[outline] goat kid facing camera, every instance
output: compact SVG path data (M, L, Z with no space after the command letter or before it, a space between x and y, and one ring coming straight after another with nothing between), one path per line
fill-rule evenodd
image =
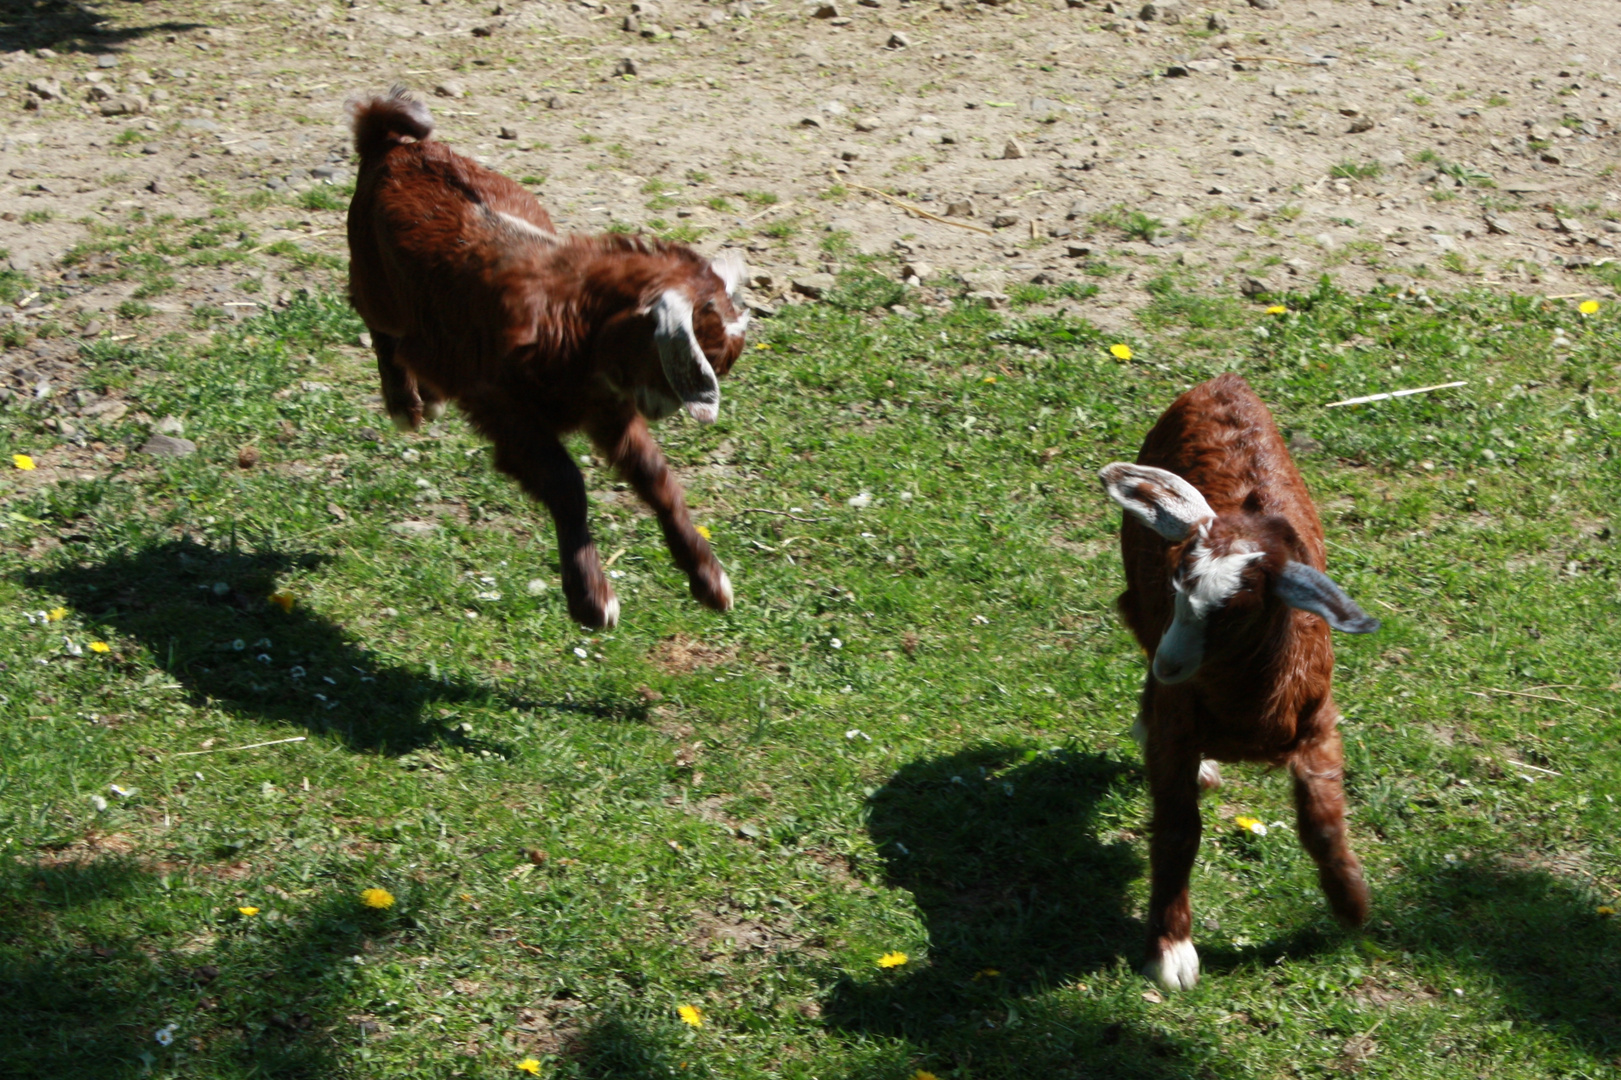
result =
M1146 437L1136 463L1110 463L1100 473L1106 491L1125 511L1120 540L1127 586L1118 603L1120 613L1151 659L1134 736L1143 746L1153 805L1150 852L1149 957L1144 974L1168 990L1192 988L1200 967L1192 941L1188 883L1201 832L1198 796L1221 781L1214 761L1254 761L1292 770L1299 840L1318 865L1319 882L1338 920L1357 927L1367 919L1368 891L1346 835L1339 714L1331 693L1333 652L1329 629L1361 634L1379 628L1326 574L1326 549L1319 516L1268 410L1242 378L1227 373L1178 397Z
M703 424L718 417L720 383L742 351L748 318L741 294L743 261L728 254L710 262L686 246L642 237L560 235L540 203L518 184L434 142L428 109L397 86L388 96L350 101L349 112L361 163L348 219L352 303L371 332L386 406L399 428L413 430L453 400L495 448L495 464L547 507L554 521L569 614L588 629L616 626L620 605L602 570L589 530L584 480L561 437L582 430L658 516L668 548L699 603L719 611L730 610L734 595L726 573L691 521L680 489L647 425L681 408Z

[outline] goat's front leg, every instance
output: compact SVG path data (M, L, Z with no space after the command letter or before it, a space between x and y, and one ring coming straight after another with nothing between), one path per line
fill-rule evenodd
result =
M604 574L587 524L587 499L583 476L563 445L554 435L514 429L495 433L495 467L517 479L526 492L546 506L553 519L557 537L563 589L571 618L591 630L617 626L620 604Z
M1191 911L1188 886L1203 827L1198 805L1200 790L1200 755L1181 748L1149 729L1145 755L1153 804L1150 845L1151 883L1148 920L1148 960L1142 974L1167 990L1190 989L1199 981L1199 961L1191 939Z
M1290 762L1293 775L1299 842L1318 864L1319 883L1338 921L1353 928L1365 923L1370 898L1359 861L1349 848L1344 816L1345 803L1342 785L1343 765L1342 744L1338 730L1331 727L1326 734L1300 748Z
M658 517L667 547L677 567L688 575L691 593L701 604L718 611L729 611L733 604L733 594L729 578L702 535L693 526L685 502L684 493L642 417L633 412L599 420L587 429L591 438Z

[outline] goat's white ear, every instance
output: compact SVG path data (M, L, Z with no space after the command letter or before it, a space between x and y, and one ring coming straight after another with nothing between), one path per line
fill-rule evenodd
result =
M1200 524L1216 516L1200 492L1180 476L1156 467L1122 462L1115 462L1103 468L1099 474L1107 492L1123 509L1168 541L1179 542L1187 538Z
M1334 629L1344 632L1362 634L1375 632L1380 626L1379 621L1369 616L1327 575L1305 564L1293 561L1286 563L1274 584L1273 591L1288 606L1319 615Z
M712 270L722 280L729 296L740 308L743 302L742 287L746 271L745 263L742 256L734 250L729 249L721 252L710 264Z
M719 398L718 380L695 335L693 325L693 306L691 300L679 290L667 288L648 308L655 321L654 337L665 376L691 416L702 423L712 423L718 418Z

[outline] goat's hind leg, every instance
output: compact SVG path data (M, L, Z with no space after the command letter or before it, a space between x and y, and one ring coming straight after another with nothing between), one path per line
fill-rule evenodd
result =
M587 428L591 438L656 514L673 561L688 577L691 594L703 605L717 611L729 611L733 604L733 593L729 578L706 540L692 525L680 484L670 470L644 419L637 413L603 419Z
M1343 754L1339 731L1331 728L1327 734L1300 748L1291 761L1300 842L1318 865L1319 883L1335 915L1342 924L1354 927L1364 924L1367 916L1369 897L1360 862L1350 850L1344 818L1345 804L1342 784Z
M372 331L373 350L376 354L382 395L385 406L397 428L402 431L416 431L424 420L433 421L443 414L445 403L437 392L419 382L406 361L409 349L398 337Z

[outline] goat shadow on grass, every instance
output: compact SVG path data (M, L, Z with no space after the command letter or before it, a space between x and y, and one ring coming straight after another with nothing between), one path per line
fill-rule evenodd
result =
M1457 863L1414 864L1374 902L1388 913L1370 936L1374 946L1403 951L1487 977L1516 1021L1535 1023L1572 1046L1616 1064L1621 1051L1621 921L1597 913L1597 906L1617 903L1613 894L1544 868L1488 859Z
M204 23L171 21L141 26L113 26L97 29L105 22L129 7L108 5L101 12L71 0L47 0L41 3L30 0L0 0L0 52L51 48L59 52L112 52L119 46L152 34L184 32L202 27Z
M1130 842L1103 838L1112 828L1098 821L1101 806L1118 787L1141 783L1140 770L1103 754L990 746L906 765L870 798L869 834L884 860L885 883L911 892L927 926L930 951L925 965L901 967L861 982L844 977L824 1002L825 1021L837 1031L902 1038L926 1053L926 1067L971 1067L975 1077L1081 1076L1182 1077L1194 1069L1223 1074L1208 1052L1166 1033L1114 1022L1099 1005L1061 1006L1045 1000L1039 991L1136 962L1142 948L1143 924L1131 915L1128 888L1146 869Z
M490 687L454 680L433 669L417 671L384 663L335 624L295 602L286 610L270 599L280 576L291 570L318 567L326 557L273 550L224 551L178 539L90 564L72 564L17 576L23 584L64 596L90 627L141 643L158 666L189 692L195 705L213 704L261 720L291 725L338 739L353 750L397 755L440 744L504 751L508 748L467 738L452 726L457 709L489 707L576 712L598 717L641 717L646 707L638 704L539 702L510 697Z
M342 1040L364 1040L367 1031L348 1018L354 1008L345 958L373 949L410 922L411 897L401 897L400 912L357 913L351 890L292 912L283 922L234 925L198 946L192 922L167 923L157 899L172 903L175 887L127 856L81 853L76 859L53 856L0 862L0 1016L0 1075L18 1080L194 1074L207 1061L225 1073L302 1080L344 1076ZM173 1041L166 1047L155 1038L159 1029L174 1023ZM192 1047L194 1037L207 1044L200 1055Z

